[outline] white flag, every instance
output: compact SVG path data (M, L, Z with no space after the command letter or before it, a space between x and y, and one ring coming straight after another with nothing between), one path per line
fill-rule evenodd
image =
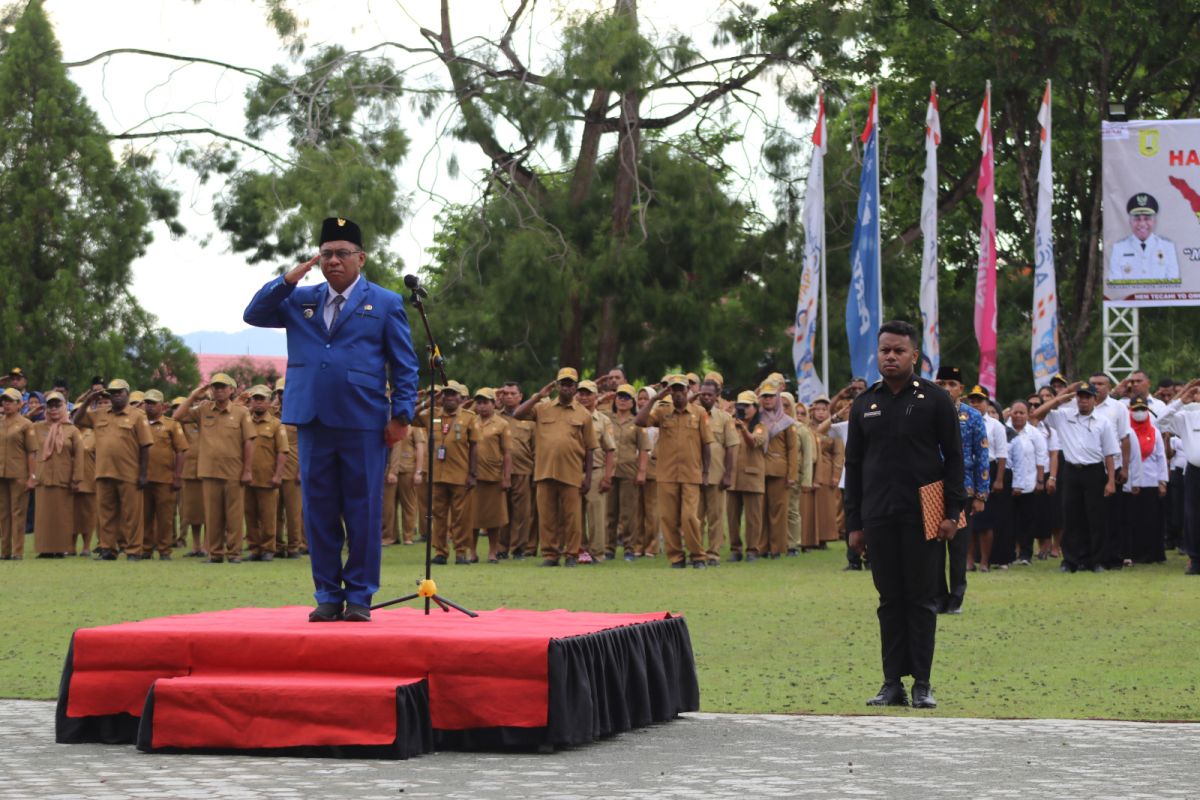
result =
M923 325L922 338L922 375L928 379L934 379L940 365L939 322L938 318L937 225L938 185L937 151L941 136L936 90L936 86L932 86L926 117L925 145L926 155L920 222L924 243L920 284L919 302Z
M1035 259L1033 304L1032 313L1033 325L1031 351L1035 387L1040 388L1047 385L1059 369L1057 303L1051 219L1053 184L1051 149L1051 85L1048 79L1038 117L1041 128L1041 155L1039 171L1035 231Z
M824 186L823 161L827 146L824 102L821 94L819 101L817 124L812 138L813 152L807 181L802 220L804 231L804 251L797 308L794 323L793 360L797 382L797 400L806 405L827 392L817 372L815 355L816 331L819 312L819 294L824 252Z

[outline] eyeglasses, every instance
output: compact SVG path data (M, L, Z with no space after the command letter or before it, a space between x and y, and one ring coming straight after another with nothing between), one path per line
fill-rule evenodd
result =
M335 250L324 250L320 251L319 256L322 261L331 261L335 256L340 260L344 260L355 254L363 252L362 250L339 249Z

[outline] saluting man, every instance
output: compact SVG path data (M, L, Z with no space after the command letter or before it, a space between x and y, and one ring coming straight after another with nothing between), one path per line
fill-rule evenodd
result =
M243 313L248 325L286 328L289 357L283 405L283 423L297 425L305 533L309 546L317 606L310 616L310 621L370 621L370 602L380 583L383 484L388 447L405 436L414 411L418 365L402 297L368 281L360 275L366 260L360 227L346 218L329 218L322 223L319 254L264 285ZM327 283L297 288L298 282L319 262ZM343 538L350 544L345 564L342 560ZM390 401L385 387L392 385Z

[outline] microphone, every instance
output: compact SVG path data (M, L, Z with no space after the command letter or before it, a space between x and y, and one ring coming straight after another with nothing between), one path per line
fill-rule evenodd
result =
M410 274L404 276L403 280L406 287L420 298L428 298L428 292L424 287L420 286L419 280L416 275Z

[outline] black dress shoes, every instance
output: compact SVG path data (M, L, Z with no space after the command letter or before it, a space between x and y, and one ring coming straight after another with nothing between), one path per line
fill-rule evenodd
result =
M320 603L309 615L309 622L333 622L342 620L342 607L340 603Z
M351 604L347 604L345 611L342 617L344 621L353 622L370 622L371 618L371 613L369 607L362 606Z
M877 695L867 701L867 706L908 706L907 694L903 685L900 681L885 681Z
M913 683L912 692L912 708L932 709L937 707L937 703L932 693L931 687L929 683L924 681L918 681Z

